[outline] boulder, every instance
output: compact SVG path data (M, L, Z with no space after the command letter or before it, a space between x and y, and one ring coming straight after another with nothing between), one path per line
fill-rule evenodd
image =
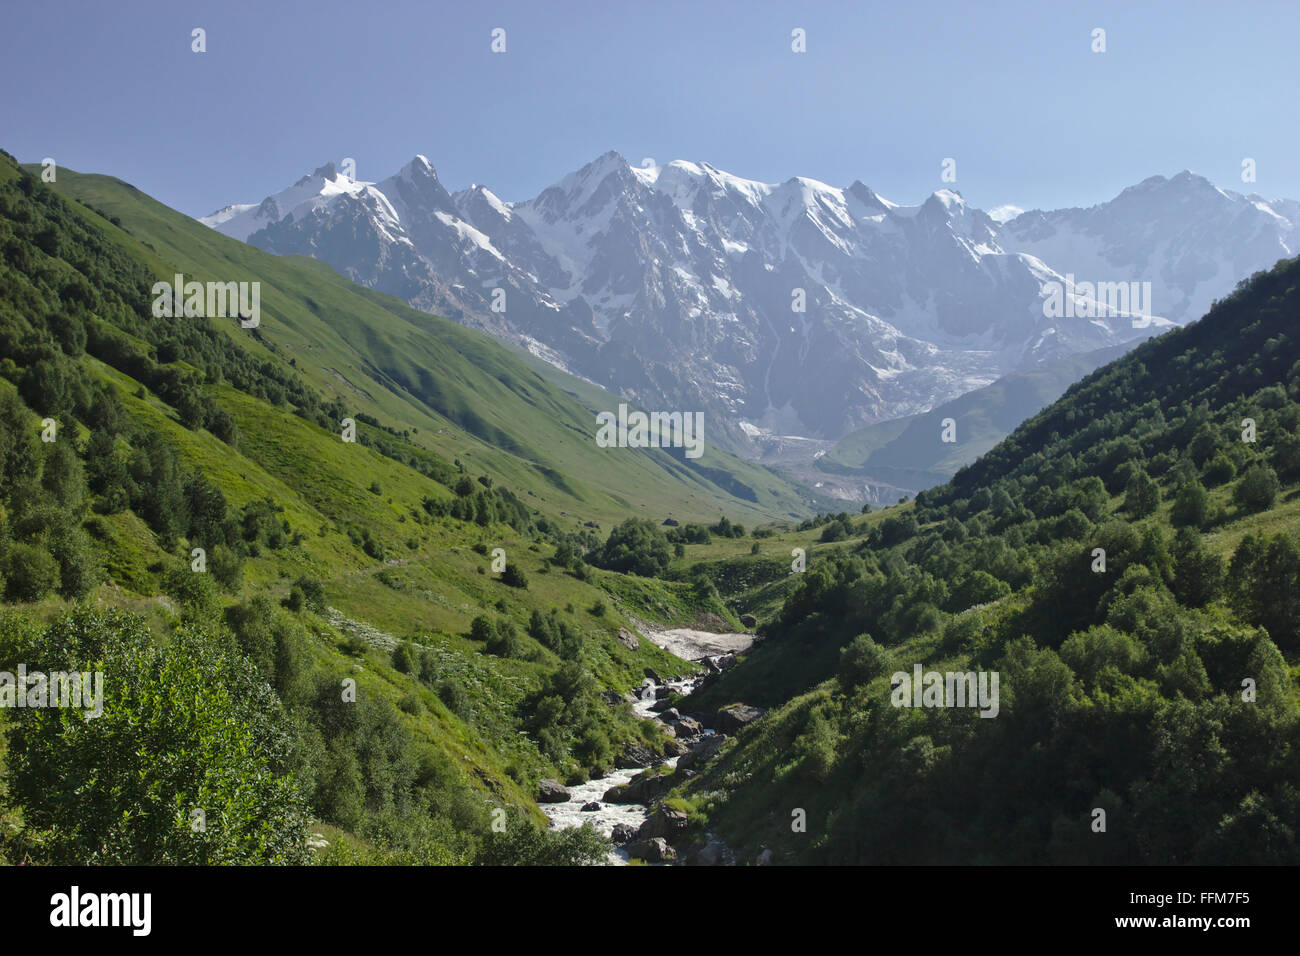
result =
M723 860L723 848L721 843L706 843L703 847L699 848L699 852L695 854L694 861L696 866L718 866Z
M615 767L621 769L644 768L650 766L654 759L653 755L647 748L635 743L629 743L615 759Z
M679 758L676 769L687 770L711 758L721 746L726 738L722 735L714 734L703 737L700 741L690 746L686 753Z
M747 628L752 628L756 627L758 622L753 615L745 614L740 616L740 620L743 626Z
M686 744L675 739L670 739L665 742L664 749L665 755L669 757L680 757L688 753L689 749Z
M629 824L619 823L614 826L611 836L611 840L617 845L622 845L631 842L637 838L637 828Z
M660 684L664 683L663 679L659 676L655 670L647 666L643 671L643 676L656 684Z
M648 840L660 837L671 839L687 830L689 826L687 815L681 811L660 806L655 809L638 831L638 838L642 840Z
M727 653L729 654L719 655L713 659L715 665L719 671L725 671L737 665L737 659L735 653Z
M635 696L640 700L656 700L656 686L653 681L646 679L636 691Z
M538 793L538 801L544 803L558 803L567 802L571 796L569 792L564 786L554 779L543 779L539 782Z
M761 866L768 866L772 865L774 856L773 851L769 848L763 848L756 858L756 865Z
M648 862L666 862L676 858L676 851L661 837L637 842L627 846L626 850L630 858L642 859Z
M600 692L599 696L603 701L611 706L615 706L628 700L627 696L616 691L610 690Z
M703 729L700 723L692 718L683 716L672 724L676 738L687 738L697 736L702 733Z
M676 707L671 707L664 710L660 715L660 719L667 723L671 723L681 718L681 714Z
M764 715L765 711L761 708L740 703L730 705L719 710L714 721L714 728L720 732L728 734L734 734Z
M661 700L669 698L673 693L670 687L661 684L654 687L654 695L656 700Z
M638 649L639 645L638 637L625 627L620 627L618 631L618 640L622 643L629 649L634 651Z
M601 803L595 801L591 801L582 805L581 812L594 812L602 809Z
M626 784L610 788L603 796L604 803L627 804L650 804L665 791L669 789L670 774L662 774L643 771Z
M673 708L674 705L671 696L656 701L650 708L651 711L658 714L662 714L667 711Z

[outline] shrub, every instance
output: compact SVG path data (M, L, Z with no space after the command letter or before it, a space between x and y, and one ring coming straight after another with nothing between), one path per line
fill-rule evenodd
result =
M58 564L47 550L39 545L24 543L15 543L10 546L4 560L5 598L9 601L32 602L40 600L60 585Z
M154 645L141 618L121 613L83 610L60 619L45 632L39 657L51 669L81 671L94 661L104 674L103 713L90 721L74 708L38 708L19 710L10 736L11 794L22 805L27 824L48 833L43 850L51 864L76 865L305 863L307 806L288 773L290 732L282 723L275 697L247 660L212 635L184 627L163 646ZM206 826L194 829L192 813L201 802ZM69 767L94 768L93 774L67 772Z
M528 580L526 575L516 562L510 562L506 566L501 576L501 581L509 586L522 589L528 589Z
M850 644L840 650L839 680L844 689L850 689L866 683L885 672L889 662L889 653L885 648L879 645L868 635L862 634L854 638Z
M1279 489L1279 483L1276 473L1266 465L1256 464L1248 468L1234 490L1234 501L1245 510L1255 512L1266 510L1273 506Z
M613 529L604 545L597 553L593 562L608 570L635 574L645 577L652 577L666 570L671 560L669 544L663 533L649 520L629 518Z

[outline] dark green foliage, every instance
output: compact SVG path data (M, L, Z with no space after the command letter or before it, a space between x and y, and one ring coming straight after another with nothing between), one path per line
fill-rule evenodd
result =
M1234 489L1234 501L1244 510L1254 512L1266 510L1272 507L1279 491L1279 483L1276 473L1270 468L1260 463L1250 467L1244 474Z
M1180 488L1173 502L1170 515L1172 523L1177 527L1191 527L1197 529L1205 529L1211 518L1211 507L1208 492L1198 481L1189 481Z
M668 539L650 520L629 518L613 529L604 545L592 558L592 563L609 570L649 577L657 576L667 569L671 559Z
M44 848L50 862L60 864L234 864L306 862L307 807L289 775L290 737L271 690L256 678L249 662L201 631L181 630L163 647L154 646L139 619L116 613L79 611L51 625L33 650L49 670L83 670L92 664L103 671L103 714L89 721L72 708L20 709L10 732L11 794L22 803L28 826L48 832ZM195 826L195 810L203 811L203 826Z
M841 650L838 678L842 686L848 689L867 683L885 672L889 662L889 654L887 650L874 642L868 635L863 634L854 638L852 642Z
M515 562L510 562L506 566L501 575L501 581L509 586L521 589L528 589L528 578L520 566Z
M1145 471L1138 469L1133 471L1126 485L1124 506L1134 518L1143 518L1155 513L1160 503L1160 494L1158 486Z

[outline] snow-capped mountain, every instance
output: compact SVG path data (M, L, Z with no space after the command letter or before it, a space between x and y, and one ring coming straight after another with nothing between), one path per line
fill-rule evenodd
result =
M923 411L1016 369L1149 336L1163 327L1192 320L1248 274L1295 252L1300 204L1222 191L1194 173L1154 177L1091 209L1022 212L1005 206L988 215L945 188L915 206L896 205L857 181L843 190L804 177L767 185L688 161L638 169L610 151L527 201L504 202L482 185L449 194L423 155L380 183L356 182L329 164L259 204L230 206L201 221L270 252L314 255L354 280L507 339L649 408L707 411L712 437L738 446L766 432L833 439L864 424ZM1151 283L1148 308L1101 302L1096 283ZM1068 308L1051 310L1052 288Z

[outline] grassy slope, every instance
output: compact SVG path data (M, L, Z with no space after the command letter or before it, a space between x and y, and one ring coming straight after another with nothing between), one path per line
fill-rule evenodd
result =
M293 358L299 371L326 395L334 394L393 427L419 429L414 441L498 477L546 514L594 520L605 526L626 516L712 518L724 512L741 522L808 513L812 493L728 453L709 447L691 468L656 449L600 449L594 444L595 421L586 407L491 338L448 321L409 308L395 298L358 287L315 259L273 256L223 236L115 179L60 170L57 190L120 219L125 232L103 223L104 230L168 281L176 271L199 280L261 279L262 285L262 338ZM230 334L247 336L228 322Z

